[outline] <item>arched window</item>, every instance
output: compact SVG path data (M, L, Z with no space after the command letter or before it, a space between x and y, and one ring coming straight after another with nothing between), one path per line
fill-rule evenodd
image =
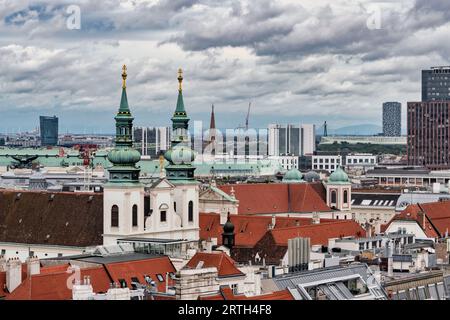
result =
M111 209L111 227L119 227L119 209L117 205L113 205Z
M333 190L331 192L331 203L336 203L337 201L336 192L337 191Z
M194 214L193 201L189 201L188 206L188 221L191 222L194 220Z
M349 202L348 196L348 192L346 189L344 192L344 204L348 204Z
M133 204L132 211L132 226L134 227L138 226L138 208L136 204L134 206Z
M166 203L162 203L159 208L160 212L160 222L167 222L167 211L169 208L169 207Z

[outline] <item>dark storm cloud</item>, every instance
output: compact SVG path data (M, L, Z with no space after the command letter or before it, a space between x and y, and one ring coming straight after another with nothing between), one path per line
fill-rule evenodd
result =
M57 110L62 117L76 110L85 113L114 112L120 98L120 66L126 62L129 69L129 101L136 112L148 118L138 120L140 124L158 124L152 115L167 114L167 123L176 100L177 89L176 70L181 66L185 71L185 102L192 116L207 118L212 102L216 105L217 119L233 119L245 113L249 100L253 103L252 115L259 121L276 121L278 117L298 122L306 119L321 122L326 118L343 125L355 120L378 122L381 103L386 100L417 100L420 96L420 69L449 63L450 1L422 1L278 0L223 0L178 0L34 1L18 0L5 2L0 8L0 62L2 66L0 77L0 109L5 112L13 110ZM67 5L78 4L82 10L81 30L67 30ZM368 29L367 22L374 8L381 12L381 29ZM218 125L227 126L236 124L223 123Z

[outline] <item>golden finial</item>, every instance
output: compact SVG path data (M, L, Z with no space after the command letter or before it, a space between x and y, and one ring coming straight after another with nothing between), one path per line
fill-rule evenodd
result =
M122 88L126 89L124 88L126 88L126 84L127 72L126 73L127 69L126 65L123 65L122 70L123 70L122 74L123 82Z
M179 90L181 93L182 89L183 73L183 72L181 68L179 68L178 71L178 79L177 77L179 84Z

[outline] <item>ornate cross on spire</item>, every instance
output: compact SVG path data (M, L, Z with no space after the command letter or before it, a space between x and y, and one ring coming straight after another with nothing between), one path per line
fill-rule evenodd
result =
M178 71L178 79L177 77L179 84L179 90L181 93L182 89L183 73L183 72L181 68L179 68Z
M127 69L126 65L123 65L122 70L123 70L122 74L123 82L122 88L126 88L126 84L127 72L126 73Z

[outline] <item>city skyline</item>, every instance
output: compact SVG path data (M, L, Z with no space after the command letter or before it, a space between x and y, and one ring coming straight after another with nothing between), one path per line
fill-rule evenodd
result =
M42 2L35 6L26 1L9 2L0 12L1 26L0 61L4 67L0 80L1 125L7 132L23 128L30 130L36 126L39 114L56 115L61 119L61 132L87 132L109 133L113 128L109 119L116 109L120 88L117 84L115 66L125 64L136 77L130 80L129 96L138 126L166 125L175 102L176 86L172 80L179 66L185 70L185 101L190 110L191 117L207 123L211 104L215 104L218 127L234 128L244 122L248 103L252 102L250 127L267 127L275 113L277 123L299 122L321 124L325 120L334 127L343 127L358 123L381 124L380 105L385 101L420 101L421 70L433 66L450 64L447 57L450 50L444 40L450 28L447 17L450 5L439 1L416 2L410 1L381 3L365 1L350 5L344 1L336 1L331 4L321 1L265 1L264 5L252 6L250 2L226 1L220 4L209 1L186 1L151 1L92 3L72 1L80 11L80 29L68 29L68 20L72 14L66 1ZM403 112L401 127L405 127L406 117Z

